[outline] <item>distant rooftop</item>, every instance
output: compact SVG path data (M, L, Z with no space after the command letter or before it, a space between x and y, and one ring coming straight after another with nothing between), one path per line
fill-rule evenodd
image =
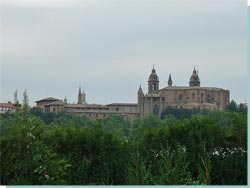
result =
M42 99L34 102L48 101L57 101L61 99L57 99L52 97L47 97L49 98Z
M61 100L56 100L58 101L55 101L51 103L44 105L47 106L53 105L56 106L63 106L64 104L65 103Z
M67 104L66 103L65 108L105 108L106 110L107 106L98 104Z
M15 106L13 104L9 103L0 103L0 107L5 108L15 108Z
M107 106L137 106L137 103L110 103L112 104L107 104Z
M159 90L165 90L178 89L182 90L183 89L190 89L190 90L194 89L198 89L203 90L201 89L212 90L225 90L225 89L214 87L204 87L192 86L194 87L186 86L172 86L168 87L165 87Z

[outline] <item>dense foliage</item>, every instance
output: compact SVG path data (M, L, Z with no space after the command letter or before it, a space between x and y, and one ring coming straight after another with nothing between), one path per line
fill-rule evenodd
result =
M84 116L71 115L63 113L44 113L34 108L29 112L21 110L13 114L3 114L0 119L1 131L0 145L1 149L0 184L15 185L47 184L52 185L66 184L73 185L89 184L116 185L141 185L145 184L160 185L195 185L199 184L216 185L241 185L247 183L247 112L219 111L205 111L184 116L173 110L177 115L166 113L162 119L152 115L131 123L115 116L110 116L102 120L91 120Z

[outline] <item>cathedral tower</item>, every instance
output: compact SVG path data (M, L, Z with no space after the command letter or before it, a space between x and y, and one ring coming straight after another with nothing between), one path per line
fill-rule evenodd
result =
M199 73L195 70L195 66L193 72L193 73L190 78L189 85L191 87L196 86L200 87L200 80L198 74Z
M86 95L84 91L85 90L81 91L81 87L79 87L78 99L78 103L76 104L85 104L86 102Z
M154 68L154 65L151 73L148 79L148 93L157 92L159 89L159 77L158 77Z
M168 85L170 88L172 85L172 81L171 74L169 74Z

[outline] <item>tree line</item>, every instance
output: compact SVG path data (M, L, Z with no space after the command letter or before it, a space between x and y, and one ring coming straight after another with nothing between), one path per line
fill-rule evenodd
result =
M1 160L0 165L0 184L9 185L116 185L247 185L247 111L234 111L230 109L223 111L211 111L205 110L200 112L168 109L165 114L161 117L151 115L133 122L129 122L117 116L109 116L104 119L92 120L85 116L67 114L63 112L57 113L44 113L37 109L29 110L25 107L13 113L2 114L0 121L0 144L1 150L0 154Z

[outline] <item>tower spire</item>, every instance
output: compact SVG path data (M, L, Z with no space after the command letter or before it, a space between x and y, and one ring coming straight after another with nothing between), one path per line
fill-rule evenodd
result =
M140 85L137 93L140 95L142 94L143 96L143 91L141 85L140 83Z
M195 68L195 65L194 68L193 73L190 78L189 85L191 87L196 86L200 87L200 79Z
M79 88L78 98L78 102L76 103L81 104L82 104L82 99L81 86Z
M81 86L79 86L79 91L78 95L81 95Z
M154 68L154 64L153 67L153 68L151 73L148 79L148 93L157 92L159 89L159 77L158 77Z
M171 74L169 74L168 85L170 88L172 85L172 81Z
M156 72L153 64L153 68L151 72L154 73Z

